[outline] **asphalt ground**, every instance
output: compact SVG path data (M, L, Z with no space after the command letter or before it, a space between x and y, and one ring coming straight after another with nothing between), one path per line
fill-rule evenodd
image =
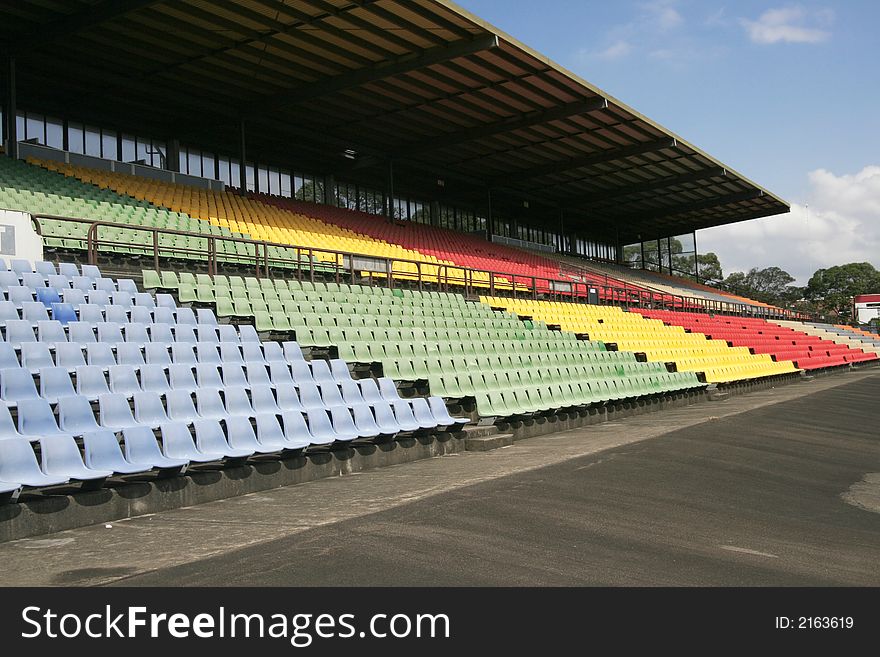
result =
M863 372L823 378L711 403L521 441L506 449L437 459L300 485L102 526L90 527L0 545L0 585L93 584L196 586L219 585L288 586L341 585L728 585L880 585L880 373Z

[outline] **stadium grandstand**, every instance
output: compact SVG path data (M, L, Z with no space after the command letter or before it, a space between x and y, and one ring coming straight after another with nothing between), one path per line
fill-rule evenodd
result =
M7 224L0 266L0 491L12 500L24 489L50 490L77 481L87 488L150 470L174 476L199 463L239 465L258 455L282 457L357 443L541 424L556 416L584 417L598 409L636 408L734 387L877 362L878 336L809 321L797 313L726 293L697 280L696 231L790 211L783 200L656 123L456 5L442 0L163 1L20 1L0 7L3 68L3 156L0 160L0 223ZM626 247L638 252L637 262L623 262Z

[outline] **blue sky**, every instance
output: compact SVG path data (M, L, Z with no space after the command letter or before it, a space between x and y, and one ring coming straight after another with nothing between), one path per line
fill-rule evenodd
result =
M880 267L880 38L880 1L813 2L658 0L595 2L553 0L525 3L497 0L460 0L461 5L690 141L793 204L792 215L699 232L698 248L718 252L726 271L780 264L803 282L818 267L865 259Z

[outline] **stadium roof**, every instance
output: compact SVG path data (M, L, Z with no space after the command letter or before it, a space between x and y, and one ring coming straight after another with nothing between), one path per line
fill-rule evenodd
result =
M624 243L786 212L788 204L674 134L458 6L442 0L19 0L0 5L0 48L16 57L18 104L81 117L105 125L133 126L154 136L169 135L225 153L237 153L242 118L246 127L248 156L263 162L309 165L347 180L382 182L392 159L397 189L423 190L436 196L441 178L445 196L485 199L485 188L493 189L493 207L519 209L524 223L540 209L562 208L567 230L617 237ZM343 159L344 150L356 151L355 161Z

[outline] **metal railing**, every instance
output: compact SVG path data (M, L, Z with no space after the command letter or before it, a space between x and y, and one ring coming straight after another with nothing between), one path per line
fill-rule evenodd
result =
M203 262L210 276L219 275L221 267L231 265L252 267L256 278L271 278L273 270L283 270L301 280L316 281L316 276L332 276L338 284L346 278L355 283L390 287L408 282L421 291L431 284L442 291L462 292L467 295L509 295L515 298L586 302L593 300L600 304L639 308L677 310L767 318L796 319L795 313L729 302L657 292L628 285L623 286L597 282L556 279L526 274L470 268L458 265L373 256L365 254L278 243L248 238L44 214L32 214L36 233L43 235L42 219L88 225L85 237L64 237L60 239L83 243L89 264L98 264L98 254L108 247L120 248L119 240L101 236L101 229L118 229L150 233L151 239L146 243L128 243L125 247L151 259L153 268L160 271L162 259L187 258ZM194 238L204 241L204 246L164 244L161 236ZM252 254L225 252L219 245L223 244L243 244L252 249Z

